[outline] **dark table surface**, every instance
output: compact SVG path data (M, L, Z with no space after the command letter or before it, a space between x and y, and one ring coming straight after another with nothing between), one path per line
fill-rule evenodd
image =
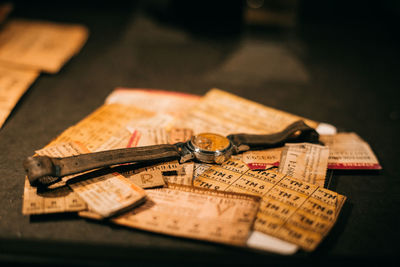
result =
M400 169L397 155L399 147L398 135L400 115L397 89L400 81L399 64L399 43L395 33L398 28L383 23L327 21L323 23L303 23L291 29L261 28L242 27L238 34L209 34L208 30L192 31L185 26L166 23L133 3L111 2L95 6L73 2L34 4L16 8L12 16L63 22L82 23L90 29L89 40L78 55L68 62L57 75L42 74L22 98L0 131L0 262L5 263L108 265L116 263L147 265L177 263L200 265L213 263L296 264L315 264L336 265L343 262L374 264L394 260L399 250ZM86 221L74 215L25 216L21 214L24 177L21 161L35 150L44 146L53 138L101 105L108 94L115 88L120 86L134 88L155 88L203 95L211 88L216 87L260 103L319 121L331 123L341 130L356 132L370 144L384 169L376 172L334 172L329 188L348 197L336 225L316 250L311 253L299 252L290 257L177 238L131 229Z

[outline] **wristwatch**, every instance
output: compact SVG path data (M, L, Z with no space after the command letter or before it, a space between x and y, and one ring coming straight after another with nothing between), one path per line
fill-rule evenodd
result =
M215 163L220 164L227 160L233 155L253 149L263 149L281 146L288 142L303 142L318 143L319 135L316 130L308 126L302 121L296 121L280 132L267 135L237 134L232 134L225 137L221 135L212 133L202 133L194 136L188 141L184 143L167 144L119 149L90 153L61 158L56 158L45 156L40 156L28 157L23 163L29 181L32 186L47 186L53 183L61 177L95 169L107 167L120 164L131 163L155 163L174 160L178 160L182 163L192 160L207 163Z

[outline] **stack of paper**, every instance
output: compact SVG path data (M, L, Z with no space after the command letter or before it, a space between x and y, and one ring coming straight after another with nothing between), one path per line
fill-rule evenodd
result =
M303 143L286 145L280 148L248 152L236 155L221 165L205 164L190 162L182 164L176 161L146 165L127 164L110 168L108 172L96 170L65 177L44 191L38 192L26 182L22 212L27 215L61 212L77 212L82 217L98 220L105 220L128 227L165 234L293 255L299 249L313 251L329 233L339 216L346 197L324 187L327 169L380 169L380 165L368 144L354 133L335 133L335 127L258 104L218 89L212 89L202 97L187 94L155 90L118 88L106 99L105 104L76 124L68 128L44 148L36 151L37 155L60 157L113 149L188 141L194 133L211 132L225 135L236 133L268 134L280 131L293 122L300 119L320 132L323 145Z
M48 73L57 73L66 62L79 51L86 41L88 36L88 30L84 26L18 19L14 19L9 21L1 21L0 42L0 128L4 123L12 110L20 98L36 79L42 71ZM9 11L10 5L4 5L0 7L0 20L4 18Z

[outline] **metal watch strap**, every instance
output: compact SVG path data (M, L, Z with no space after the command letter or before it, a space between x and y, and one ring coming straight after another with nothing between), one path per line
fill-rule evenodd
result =
M179 159L180 155L178 147L175 145L165 144L132 148L118 149L84 154L62 158L55 158L44 156L29 157L23 162L30 184L34 186L38 186L42 185L41 178L44 178L48 176L57 177L61 177L103 167L107 167L118 164L138 162L146 162L162 160L172 160Z
M265 148L276 147L281 146L288 142L303 142L318 143L319 135L316 130L312 128L307 125L302 121L296 121L283 130L283 131L272 134L266 135L237 134L234 134L227 136L236 147L244 146L248 146L248 148L259 149Z

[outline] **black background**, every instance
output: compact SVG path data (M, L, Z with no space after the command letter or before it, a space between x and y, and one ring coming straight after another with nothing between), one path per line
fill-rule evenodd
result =
M399 245L399 209L400 199L398 150L399 146L398 132L400 115L398 95L399 81L399 5L397 1L299 1L295 9L297 16L296 24L289 27L267 24L254 26L247 23L243 14L248 7L244 1L115 1L14 1L13 17L85 24L90 30L89 40L78 55L68 62L57 75L42 74L22 98L0 131L0 259L3 264L62 265L164 265L256 264L261 265L334 265L348 263L359 265L381 265L396 261ZM172 237L86 221L73 215L25 216L21 215L24 177L22 166L23 159L45 145L53 138L101 105L108 94L116 87L143 88L154 88L202 95L212 88L216 87L260 103L319 121L331 123L341 130L356 132L369 143L383 166L383 171L334 172L330 188L348 197L336 225L316 250L311 253L300 252L289 257ZM225 71L224 66L249 44L272 48L273 59L254 62L246 67L234 65L238 70ZM284 1L267 1L271 10L281 10ZM250 48L246 55L255 56Z

